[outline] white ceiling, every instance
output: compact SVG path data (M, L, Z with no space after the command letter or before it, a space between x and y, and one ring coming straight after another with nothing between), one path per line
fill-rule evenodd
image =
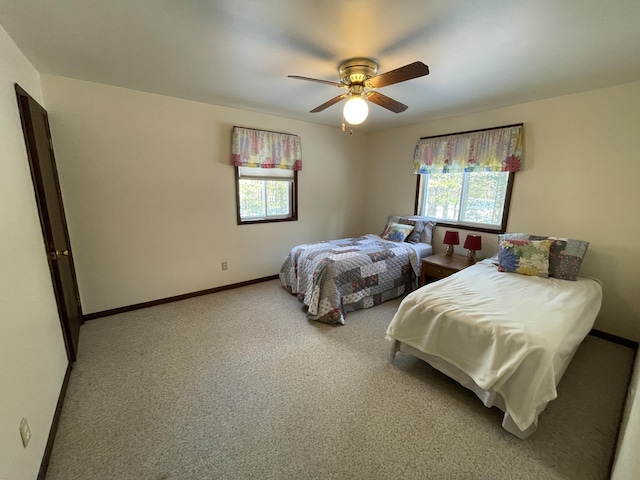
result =
M185 0L0 0L0 23L38 71L149 92L335 126L340 126L342 102L314 115L307 112L344 91L333 86L287 78L291 74L339 82L337 66L349 57L364 56L378 61L380 74L420 59L430 67L431 75L382 88L380 92L410 106L408 110L397 115L371 103L369 117L360 130L373 131L640 80L640 0Z

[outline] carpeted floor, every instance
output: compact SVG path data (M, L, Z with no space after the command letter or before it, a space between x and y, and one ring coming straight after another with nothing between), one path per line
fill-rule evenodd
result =
M501 429L501 411L485 408L473 394L419 360L402 353L390 365L385 331L399 303L398 299L370 309L349 313L346 326L330 326L306 320L302 305L277 280L87 322L81 332L79 357L73 369L46 480L147 479L151 480L188 479L607 479L633 356L633 350L589 335L578 351L559 386L559 396L540 417L539 429L527 440L520 440Z

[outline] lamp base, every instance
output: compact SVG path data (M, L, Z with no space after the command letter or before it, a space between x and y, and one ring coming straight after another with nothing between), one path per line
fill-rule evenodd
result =
M446 250L445 255L448 256L452 256L454 251L454 248L452 244L448 244Z
M476 256L475 258L476 251L474 250L468 250L468 261L471 262L475 262L476 260Z

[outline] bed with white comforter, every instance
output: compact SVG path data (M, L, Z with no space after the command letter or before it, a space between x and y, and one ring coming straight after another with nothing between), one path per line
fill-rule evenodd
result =
M503 427L520 438L525 438L537 428L538 416L557 395L557 386L578 347L592 327L601 305L602 289L598 280L582 276L572 281L500 272L492 261L484 260L449 277L422 287L405 297L387 330L387 337L393 341L391 359L398 350L414 354L476 393L487 407L496 406L505 412Z

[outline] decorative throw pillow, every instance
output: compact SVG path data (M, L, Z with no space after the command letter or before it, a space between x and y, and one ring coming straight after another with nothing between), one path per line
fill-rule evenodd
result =
M390 224L395 223L399 223L401 216L395 215L389 215L386 222L385 226L380 236L383 236Z
M501 250L500 246L503 240L529 240L532 235L525 233L507 233L503 234L499 234L498 237L498 243L497 241L498 246L497 250L495 254L491 259L496 265L500 265L500 258Z
M430 217L420 216L415 215L409 216L389 215L387 218L387 222L381 235L381 237L391 223L408 224L414 225L409 222L415 222L414 231L407 237L406 241L410 243L422 243L431 244L432 240L432 232L436 225L436 221Z
M579 273L582 261L588 248L589 242L580 240L559 238L555 237L542 237L531 235L530 239L534 240L541 239L548 239L552 241L551 245L549 259L549 276L565 280L576 281Z
M405 217L408 219L424 223L424 228L421 233L419 241L416 243L421 243L432 244L432 233L434 228L436 224L436 220L430 217L414 215Z
M421 235L424 230L425 226L424 222L416 220L413 220L405 218L400 218L398 222L399 224L408 225L412 225L414 228L410 234L406 237L406 242L415 244L420 242Z
M506 239L501 241L499 247L500 252L499 254L500 262L498 271L517 273L530 276L549 277L549 253L551 245L551 240L530 240Z
M431 244L432 242L433 229L434 229L436 225L436 221L428 221L424 222L425 227L421 235L420 243L424 243Z
M410 235L414 228L414 226L410 225L405 225L397 223L390 223L387 227L383 233L381 237L384 239L390 240L398 242L404 242L408 235Z

